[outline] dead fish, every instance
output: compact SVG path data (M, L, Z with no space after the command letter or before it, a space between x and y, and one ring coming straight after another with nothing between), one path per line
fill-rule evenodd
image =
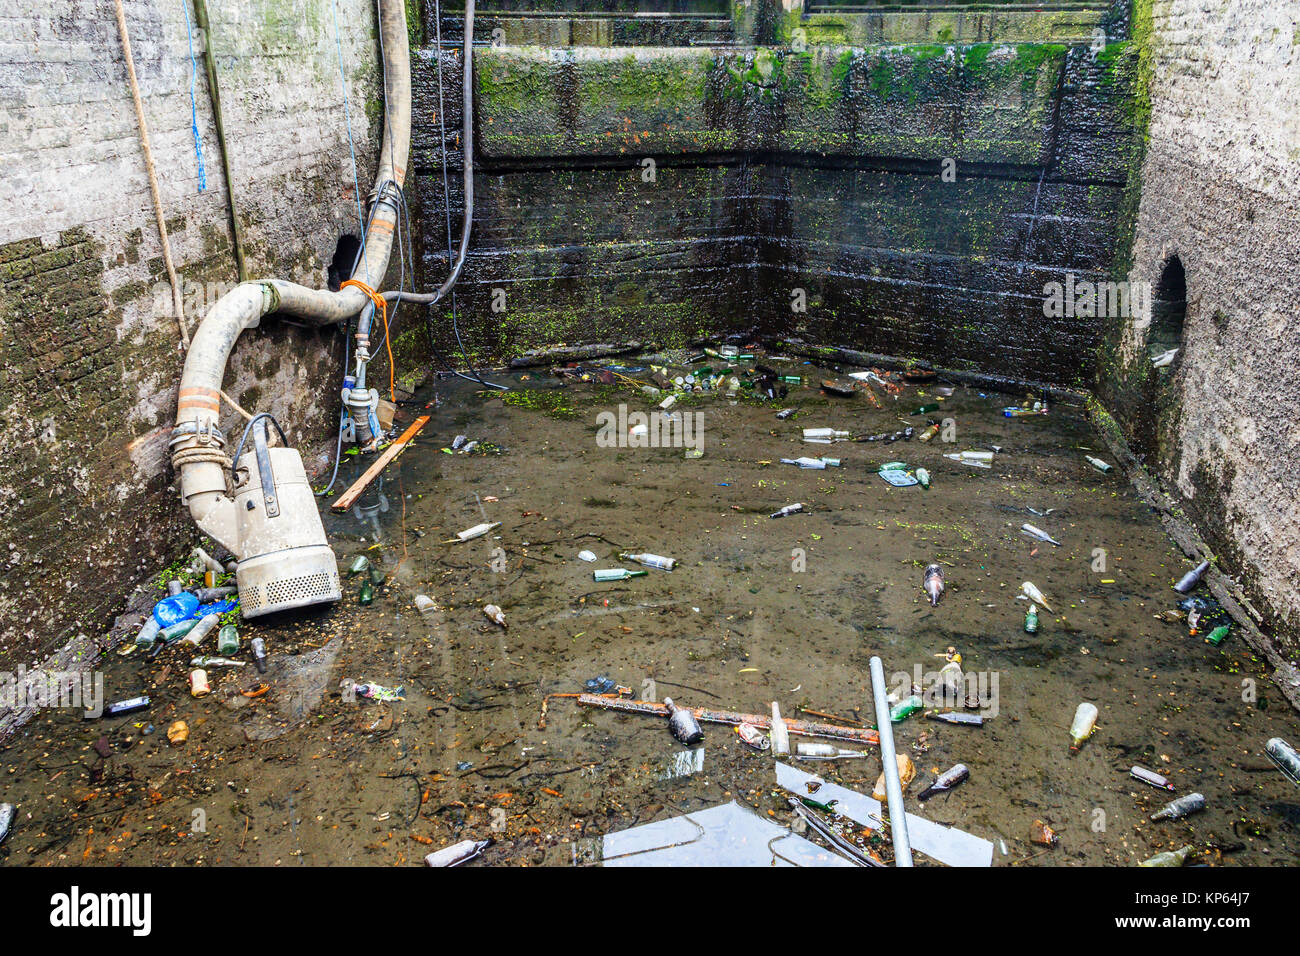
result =
M2 843L9 833L16 814L16 810L14 804L4 803L0 803L0 843Z
M1022 583L1021 589L1024 595L1030 600L1036 604L1040 605L1050 612L1054 613L1053 609L1049 605L1042 593L1032 582L1027 581Z
M969 770L967 766L959 763L937 777L935 781L918 794L917 799L922 802L937 793L950 791L969 778Z
M509 629L503 612L499 607L493 604L489 604L483 608L483 612L488 619L499 625L504 629Z
M1061 544L1045 532L1033 525L1028 523L1024 523L1020 530L1024 533L1041 541L1047 542L1059 547Z
M925 569L923 579L923 587L929 598L932 606L937 606L945 589L943 568L937 564L930 564Z

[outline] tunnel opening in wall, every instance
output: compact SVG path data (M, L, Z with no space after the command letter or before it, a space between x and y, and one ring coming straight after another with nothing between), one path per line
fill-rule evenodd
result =
M1156 367L1167 375L1176 360L1181 356L1187 300L1186 272L1180 258L1176 254L1167 260L1162 270L1152 298L1151 309L1151 321L1147 338L1148 353Z

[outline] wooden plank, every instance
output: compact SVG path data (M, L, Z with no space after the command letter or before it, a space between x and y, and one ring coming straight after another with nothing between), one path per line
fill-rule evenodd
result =
M418 417L391 445L389 445L352 486L349 487L331 507L333 511L344 511L351 507L383 470L404 451L408 444L432 418L429 414Z

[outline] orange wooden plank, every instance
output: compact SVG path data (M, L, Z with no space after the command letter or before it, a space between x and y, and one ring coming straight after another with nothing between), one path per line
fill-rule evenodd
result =
M383 470L404 451L408 444L431 419L430 415L423 415L415 420L371 465L339 498L331 507L333 511L344 511L351 507Z

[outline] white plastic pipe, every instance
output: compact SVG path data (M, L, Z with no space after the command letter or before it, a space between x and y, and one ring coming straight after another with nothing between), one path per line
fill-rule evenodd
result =
M873 656L869 663L876 716L877 730L884 775L896 867L912 867L913 863L903 802L901 782L897 765L896 753L886 692L886 686L882 662L879 656Z

